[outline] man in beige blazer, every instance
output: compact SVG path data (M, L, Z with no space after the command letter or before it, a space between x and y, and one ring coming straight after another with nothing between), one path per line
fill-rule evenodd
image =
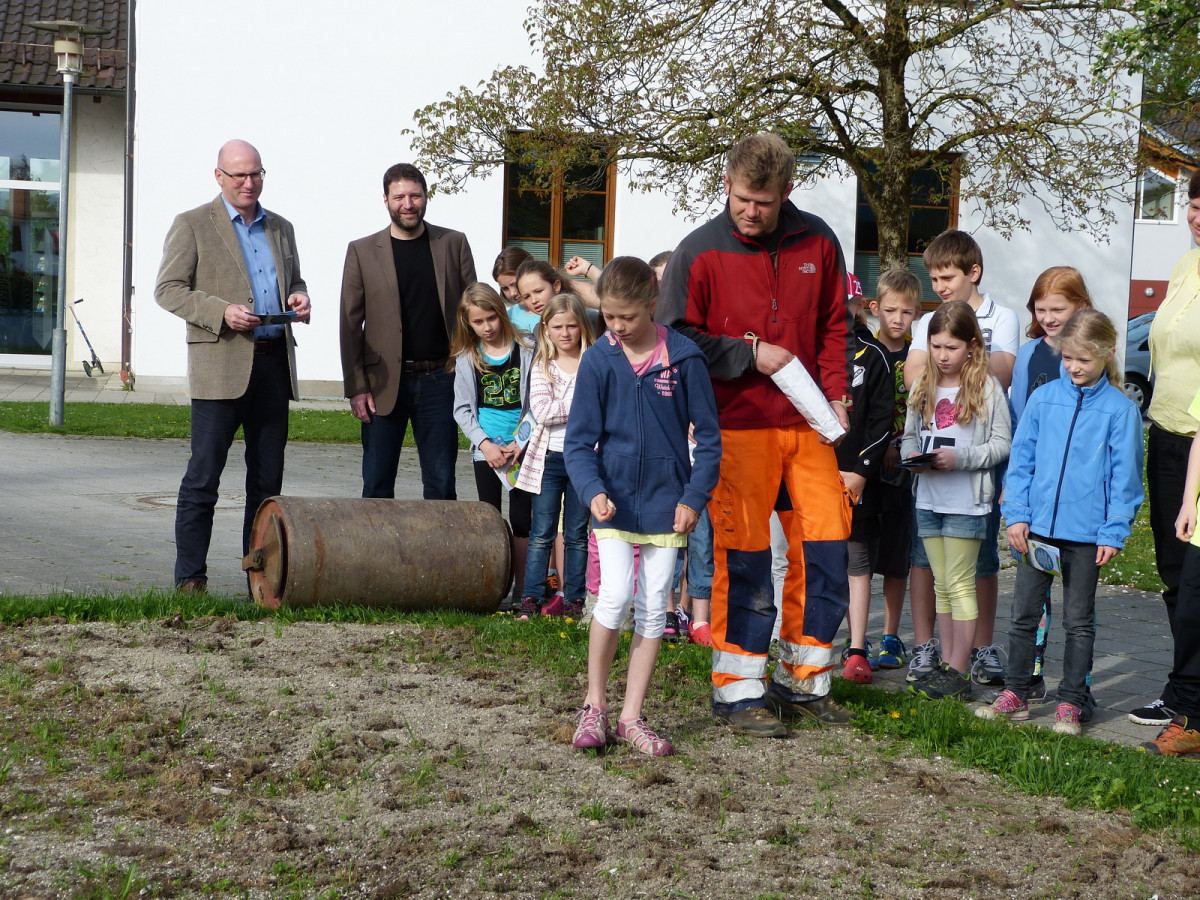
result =
M266 318L292 311L295 322L309 321L310 301L300 271L292 224L258 204L265 174L258 151L245 141L233 140L221 147L214 174L221 193L211 202L177 216L167 235L155 290L157 304L185 320L191 409L191 455L179 491L175 528L177 549L174 579L177 590L202 593L207 587L207 558L220 479L236 430L242 426L246 447L246 505L243 528L243 555L248 551L251 523L261 501L281 491L290 399L299 399L291 324Z
M345 393L354 415L362 421L363 497L394 498L399 455L408 424L412 424L420 464L424 499L456 499L457 427L453 418L453 374L449 367L449 350L462 293L477 280L472 255L465 234L424 222L429 193L423 173L410 164L391 166L383 175L384 202L392 222L386 229L348 244L341 291L340 340Z

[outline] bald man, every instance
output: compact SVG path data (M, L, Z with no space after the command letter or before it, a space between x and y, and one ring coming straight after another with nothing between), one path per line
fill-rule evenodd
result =
M258 151L246 141L231 140L220 148L214 175L221 192L213 201L177 216L167 234L154 299L164 309L185 320L191 409L191 456L179 490L175 528L177 552L173 583L180 592L203 593L207 588L207 558L220 479L236 431L241 427L245 437L246 501L243 528L243 556L248 552L251 523L261 501L281 492L290 400L299 399L291 322L309 322L310 302L300 271L292 224L258 204L266 175Z

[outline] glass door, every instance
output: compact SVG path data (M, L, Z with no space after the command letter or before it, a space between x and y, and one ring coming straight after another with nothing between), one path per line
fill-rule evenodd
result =
M58 231L60 114L53 111L0 110L0 354L49 355L60 266L60 252Z

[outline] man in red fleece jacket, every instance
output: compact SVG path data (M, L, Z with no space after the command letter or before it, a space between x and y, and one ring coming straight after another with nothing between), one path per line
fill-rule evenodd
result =
M724 183L728 199L725 211L686 237L668 263L656 317L693 339L706 355L719 410L723 451L720 480L709 506L714 535L714 575L712 589L714 716L738 732L780 738L788 733L780 718L844 725L853 715L828 697L835 654L831 645L848 606L846 546L850 523L850 503L840 480L834 449L809 426L769 377L796 357L820 386L844 426L848 424L848 373L852 336L845 291L845 267L839 242L825 222L790 203L795 154L779 136L759 133L734 145L728 153ZM775 613L771 576L770 515L776 509L789 537L788 568L783 595L780 659L768 688L764 682Z

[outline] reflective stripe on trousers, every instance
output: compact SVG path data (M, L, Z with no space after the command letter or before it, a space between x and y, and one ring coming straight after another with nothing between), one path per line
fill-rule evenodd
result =
M714 709L727 711L763 704L767 655L776 611L771 581L770 516L784 484L791 509L780 510L780 519L789 538L788 571L783 590L780 663L775 669L773 690L795 703L826 695L835 657L831 646L848 606L845 542L849 534L851 506L838 472L834 448L823 444L807 424L783 428L722 431L723 453L720 480L709 506L714 542L712 608Z

